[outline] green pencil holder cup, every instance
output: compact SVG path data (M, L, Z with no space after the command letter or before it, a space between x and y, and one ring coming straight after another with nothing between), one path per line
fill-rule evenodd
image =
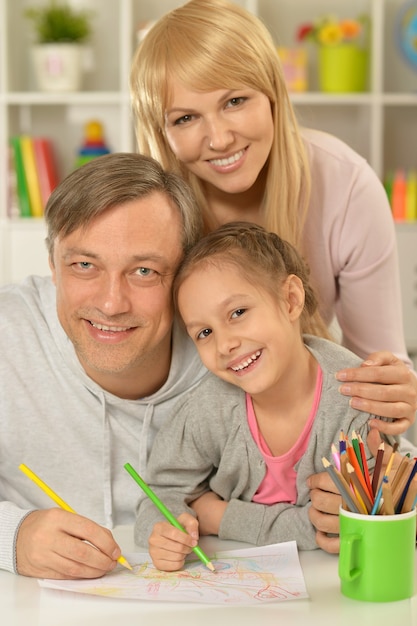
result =
M340 523L340 539L339 572L342 594L353 599L371 602L389 602L407 599L414 595L415 552L416 546L416 510L407 513L395 515L363 515L340 509L339 517Z

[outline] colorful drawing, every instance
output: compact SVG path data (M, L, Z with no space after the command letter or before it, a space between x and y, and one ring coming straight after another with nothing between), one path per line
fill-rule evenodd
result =
M101 579L70 581L40 580L39 584L43 587L114 598L125 598L154 601L189 602L230 605L243 604L256 604L274 601L281 601L308 597L295 542L289 542L268 546L218 553L210 558L217 571L211 572L197 559L188 561L183 570L176 572L162 572L154 568L148 554L132 554L126 555L133 568L133 573L123 568L118 568Z

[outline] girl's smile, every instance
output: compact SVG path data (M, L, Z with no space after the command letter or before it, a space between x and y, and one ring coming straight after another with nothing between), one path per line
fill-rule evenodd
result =
M305 360L305 349L302 341L298 320L305 293L297 287L298 283L289 277L285 288L279 289L282 295L273 296L267 289L246 279L242 270L237 266L217 257L195 267L180 285L177 298L179 310L189 335L193 340L206 367L223 380L239 386L254 397L271 393L275 394L287 386L293 386L301 365Z
M257 350L249 356L243 358L241 361L239 359L238 364L230 364L227 369L231 369L238 375L242 374L242 375L249 371L250 371L254 368L250 367L256 363L257 363L262 354L262 350Z

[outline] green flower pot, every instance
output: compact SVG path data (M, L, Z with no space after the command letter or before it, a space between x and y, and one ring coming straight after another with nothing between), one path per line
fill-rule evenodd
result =
M319 84L321 91L330 93L361 92L366 90L368 69L368 51L352 44L342 44L338 45L320 46L318 52L318 60Z

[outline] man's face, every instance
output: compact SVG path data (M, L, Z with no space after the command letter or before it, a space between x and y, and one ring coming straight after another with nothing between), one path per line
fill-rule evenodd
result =
M64 238L55 240L53 259L51 266L53 279L57 290L57 309L59 320L73 344L79 360L90 377L105 388L123 397L147 395L167 377L170 359L170 343L172 320L171 290L173 275L182 256L181 236L182 226L178 211L164 194L155 192L148 196L110 209L95 219L85 228L80 228ZM126 390L127 381L137 381L138 388Z

